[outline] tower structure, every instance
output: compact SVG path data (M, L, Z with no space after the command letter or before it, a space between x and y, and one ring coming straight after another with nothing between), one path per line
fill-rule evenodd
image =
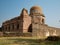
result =
M21 14L21 15L23 22L23 26L22 24L23 28L23 33L27 33L28 31L28 29L31 23L31 18L28 14L28 11L24 8L23 7Z
M35 6L33 6L30 10L30 15L33 19L32 18L32 22L42 24L46 23L45 22L45 17L43 13L42 14L42 10L41 7Z
M33 6L30 10L30 15L32 18L32 25L33 37L35 35L36 37L38 34L37 35L38 31L39 29L40 31L40 25L44 25L45 23L45 16L43 15L41 7L35 6Z

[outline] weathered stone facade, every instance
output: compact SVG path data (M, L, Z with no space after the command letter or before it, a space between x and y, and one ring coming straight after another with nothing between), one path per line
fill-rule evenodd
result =
M31 18L28 14L28 11L25 9L23 9L20 16L17 17L7 21L3 23L2 28L3 26L3 31L6 32L25 32L23 33L28 32L29 25L31 24Z
M52 36L60 36L60 29L58 28L51 27L45 24L45 17L43 13L41 8L37 6L33 6L30 10L30 14L28 14L28 12L24 7L22 10L20 16L14 18L10 20L6 21L2 24L2 31L5 35L5 33L10 33L8 34L9 36L11 32L12 33L14 33L12 34L17 36L18 34L20 36L25 34L23 33L28 33L25 35L29 34L27 35L39 37Z

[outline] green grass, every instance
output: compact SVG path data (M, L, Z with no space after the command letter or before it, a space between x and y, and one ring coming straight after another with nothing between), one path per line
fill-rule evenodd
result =
M40 38L32 37L34 38L30 37L0 37L0 45L60 45L60 41L51 41L53 42L49 41L45 41L38 39Z

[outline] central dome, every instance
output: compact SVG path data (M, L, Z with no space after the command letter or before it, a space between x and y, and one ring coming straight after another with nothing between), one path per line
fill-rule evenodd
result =
M42 11L42 8L38 6L33 6L30 10L30 14L35 13L40 13L41 15Z
M42 11L42 8L38 6L34 6L29 10L35 10L33 9L38 10Z

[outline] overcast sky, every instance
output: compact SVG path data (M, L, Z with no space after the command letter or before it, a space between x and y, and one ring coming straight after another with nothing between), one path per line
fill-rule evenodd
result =
M20 15L22 9L25 8L28 10L29 13L31 7L37 5L42 7L43 11L43 12L46 17L45 23L49 25L49 26L56 27L60 28L60 21L59 23L60 17L60 0L0 0L0 26L1 26L3 22L12 18L16 17Z

